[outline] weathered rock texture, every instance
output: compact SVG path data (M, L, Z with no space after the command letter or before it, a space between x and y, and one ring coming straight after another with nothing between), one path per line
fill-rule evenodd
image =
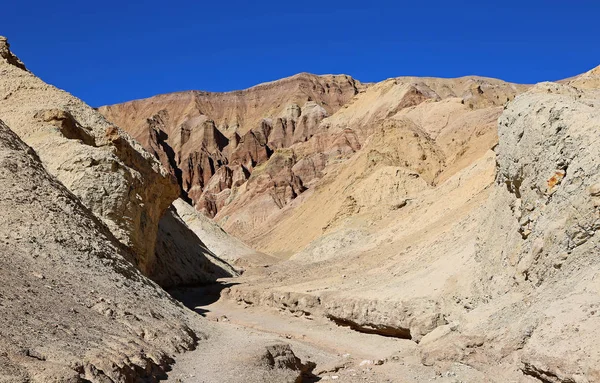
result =
M173 205L163 216L160 221L156 250L157 258L152 272L149 277L165 288L193 284L213 282L220 278L237 276L238 272L230 265L215 254L184 221L177 212ZM224 238L223 242L228 241Z
M178 177L184 196L200 211L219 222L226 230L262 250L277 252L282 251L266 243L258 233L268 235L293 201L321 183L321 179L367 144L370 136L375 135L384 146L388 137L395 136L397 146L369 161L390 162L401 168L424 176L427 183L434 184L448 177L466 165L473 156L480 156L497 142L494 125L503 105L526 87L492 79L469 77L457 79L401 78L365 85L347 76L320 76L301 74L289 78L257 86L243 91L224 93L187 92L171 94L99 108L106 117L122 126L138 139ZM408 136L397 135L394 125L411 126ZM414 152L404 160L400 146ZM304 237L309 241L315 237Z
M84 204L103 220L119 240L133 250L138 265L146 274L152 270L155 255L154 250L159 219L178 194L177 186L174 179L162 168L160 164L125 133L107 121L93 109L69 94L45 83L19 65L14 65L13 59L0 60L0 117L26 142L34 148L49 171L82 200ZM9 49L5 43L2 50Z
M276 259L272 257L254 250L236 238L228 234L217 224L212 220L196 210L189 204L182 199L178 199L173 203L173 207L189 229L197 236L202 239L202 241L211 252L218 255L219 258L231 263L241 269L249 265L263 265L273 263Z
M600 327L600 318L597 314L600 270L598 260L600 242L597 233L600 229L600 137L597 130L600 125L600 92L588 86L580 88L552 83L542 83L515 99L506 109L499 121L500 144L497 149L497 186L488 208L495 210L495 218L486 220L483 228L487 233L480 243L479 256L490 283L483 286L483 292L493 297L508 288L521 293L522 301L514 303L514 308L489 321L488 336L495 336L510 348L515 348L522 372L543 381L572 382L592 382L600 380L600 354L594 329Z
M202 334L191 331L195 320L190 313L155 284L143 276L131 263L134 257L86 207L58 181L47 173L36 153L19 139L4 123L0 121L0 276L3 285L0 291L0 382L111 382L154 381L164 373L175 353L194 348Z
M215 215L236 196L236 190L248 180L255 167L268 161L274 151L307 140L314 135L322 119L336 111L365 86L347 76L316 76L308 74L301 74L287 79L260 85L246 90L221 94L202 92L188 92L159 96L153 98L100 108L101 112L112 121L124 127L153 154L176 176L181 187L182 196L192 202L198 210L211 217ZM267 199L273 193L274 207L286 204L304 190L303 181L292 170L295 160L284 169L278 169L277 174L270 174L263 185L251 192ZM311 170L307 165L298 172L304 175L304 183L319 170Z
M433 116L448 106L443 100L405 109L368 138L358 153L325 176L309 195L285 208L286 215L260 241L272 249L294 253L289 261L278 263L259 275L242 277L239 284L224 291L223 296L245 305L264 305L311 317L321 316L357 331L414 340L423 365L444 369L451 363L463 363L490 377L490 381L547 382L595 382L600 380L598 338L595 330L600 324L598 301L600 205L600 135L600 91L590 85L590 71L582 87L552 83L540 83L507 103L497 123L498 143L493 152L485 149L495 140L492 134L484 139L490 120L467 123L472 116L462 115L456 125ZM462 137L458 154L453 140L443 136Z
M135 263L144 274L169 285L176 282L191 283L213 280L218 276L232 276L232 269L218 261L216 267L208 265L208 259L215 259L202 249L203 243L192 235L188 237L186 245L179 243L180 249L175 255L172 247L166 246L173 236L182 236L187 229L166 221L171 219L172 211L161 220L166 211L179 194L179 187L175 178L150 154L126 133L107 121L95 110L69 94L45 83L28 71L10 50L7 41L3 37L0 41L0 116L24 141L35 149L48 171L55 176L104 222L119 241L132 250ZM159 237L159 222L162 223ZM156 249L157 238L160 245Z
M0 41L0 116L15 123L17 134L0 119L0 307L0 381L10 383L84 382L97 383L157 382L166 378L176 355L196 348L201 341L206 349L214 350L225 343L229 359L223 360L223 351L215 354L219 359L219 368L236 373L223 379L219 371L200 366L204 380L216 382L296 381L301 374L300 363L289 347L273 346L274 338L258 334L251 334L241 329L223 329L185 308L139 270L166 286L212 281L219 277L237 275L234 269L214 255L185 223L171 203L180 192L175 179L141 146L81 101L38 80L10 51L3 37ZM227 246L228 236L212 223L209 240L216 245ZM242 351L231 346L251 336L251 340ZM241 367L236 363L249 355L254 358ZM229 248L249 251L239 241ZM19 135L36 148L37 152L23 141Z
M37 154L0 120L0 300L0 383L46 383L50 382L101 383L158 382L167 378L175 357L181 353L196 349L192 355L209 350L213 359L205 365L206 356L192 364L205 382L294 382L299 380L304 367L288 345L274 344L274 338L238 329L220 328L187 309L133 266L134 254L116 239L106 226L63 185L46 171ZM187 234L174 238L175 246L186 246Z
M156 183L166 182L168 170L179 182L171 184L171 199L178 192L196 208L179 199L160 221L154 271L177 269L160 276L147 272L165 285L182 284L193 277L206 280L235 271L214 257L198 237L250 270L221 292L223 297L243 305L264 306L375 336L395 337L411 355L395 355L395 360L443 371L451 364L467 367L472 381L515 382L588 383L600 381L599 315L600 143L600 95L597 68L573 79L527 87L479 77L453 79L397 78L366 86L346 76L315 76L303 74L236 93L217 94L186 92L102 108L104 114L130 131L164 166L165 172L140 149L141 156L158 169L148 176ZM163 356L197 342L188 330L186 316L122 258L132 257L95 218L53 179L48 180L71 197L65 203L38 184L24 183L30 176L13 163L16 158L43 173L39 163L21 142L7 139L3 187L23 186L24 193L6 193L4 211L21 203L26 217L7 215L2 253L19 260L0 269L11 287L2 297L0 309L7 310L7 330L0 330L0 339L10 351L0 354L0 363L16 378L49 381L65 371L64 381L113 374L117 380L134 375L156 377L164 367L161 357L139 357L137 345ZM248 376L257 381L292 381L299 378L302 365L286 345L264 348L253 336L228 338L222 334L197 355L211 362L199 369L197 359L185 362L192 371L207 373L209 382L223 370L222 380L235 382L246 368L259 368ZM83 147L111 148L111 152L134 153L120 148L131 141L99 135L76 107L35 110L28 129L21 104L7 102L15 95L28 95L17 88L12 93L5 89L3 102L21 132L45 156L61 154L72 141ZM87 360L70 357L67 333L102 351L107 338L112 349L126 347L107 336L93 314L80 319L91 330L81 335L74 326L50 327L45 308L53 300L64 318L78 317L72 301L116 319L115 336L133 341L124 356L116 352ZM154 339L154 316L145 316L146 305L128 310L131 290L152 296L149 305L164 305L165 344ZM119 290L114 308L90 292L83 298L67 285L75 278L90 280L85 288ZM225 229L272 255L256 254L241 242L229 243L226 234L204 219L199 212L215 218ZM2 71L18 79L29 74L4 48ZM117 223L102 215L87 193L80 192L82 200L130 247ZM81 162L60 164L48 158L48 169L78 192L65 169ZM20 307L15 302L29 304L39 322L18 321ZM98 262L103 268L80 266L87 274L68 276L73 262ZM82 228L82 242L62 220L71 214ZM43 360L59 363L58 369L30 367ZM39 234L48 219L62 230ZM210 261L184 268L200 252ZM108 277L97 282L89 276L105 268ZM45 270L22 279L17 278L37 266ZM41 328L43 344L28 330ZM48 288L53 299L33 293ZM39 198L42 209L35 208L30 198ZM62 356L51 360L49 346ZM119 155L110 161L129 166ZM232 369L222 365L225 353ZM118 130L111 128L107 136L116 137ZM141 319L131 324L130 315Z

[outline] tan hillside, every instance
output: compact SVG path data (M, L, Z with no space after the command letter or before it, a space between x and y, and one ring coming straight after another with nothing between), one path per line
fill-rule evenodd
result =
M235 271L228 265L202 250L203 244L184 224L179 218L169 218L173 213L167 211L172 202L178 197L179 189L175 179L161 164L126 133L104 119L98 112L70 94L45 83L27 70L11 52L5 39L0 39L0 49L3 58L0 62L0 117L29 145L36 151L47 170L80 199L84 205L106 224L117 239L131 250L137 267L146 275L166 286L214 280L219 277L235 275ZM171 235L187 238L185 243L181 240L178 248L165 245Z
M260 127L266 146L273 145L257 162L241 170L246 172L236 185L221 182L227 171L219 170L205 183L218 202L216 210L208 211L196 200L196 209L209 213L227 230L260 250L283 260L243 276L222 293L222 300L213 307L237 315L241 323L253 312L238 313L233 305L261 310L274 309L312 320L324 318L351 331L404 339L378 370L376 382L401 372L419 382L425 376L416 366L429 366L467 381L565 382L593 382L599 378L593 328L598 325L594 301L597 245L595 236L600 218L596 198L598 167L593 125L600 120L597 109L598 92L591 72L566 81L569 85L546 83L531 87L471 76L458 79L398 78L367 86L330 116L323 114L305 142L290 142L270 128L268 114ZM359 361L337 372L350 382ZM228 167L230 149L223 149L222 166ZM469 365L470 371L460 370L460 364ZM302 107L291 116L302 116Z
M419 346L400 358L408 365L416 352L422 364L456 372L454 363L464 363L474 368L464 381L480 381L475 372L481 372L492 381L594 382L600 378L595 331L597 325L597 255L600 248L596 233L600 227L597 128L600 118L597 102L600 92L545 82L518 96L507 107L498 121L499 146L437 185L428 185L426 176L413 177L387 164L364 165L371 150L368 142L359 154L325 177L321 185L260 240L274 251L290 251L292 260L276 264L261 277L247 277L223 295L242 304L268 306L306 315L325 317L356 330L410 339ZM382 368L380 372L401 371L402 366ZM375 136L371 137L377 148L386 147ZM368 169L363 175L355 169ZM395 125L395 133L404 129Z
M258 240L259 236L271 238L270 229L298 203L290 204L301 195L304 199L322 184L321 179L360 149L371 135L381 136L387 125L388 135L379 139L386 145L387 136L396 134L389 124L412 125L413 131L405 137L397 136L399 142L388 150L394 154L401 147L411 147L423 139L432 147L422 150L417 148L408 161L400 162L401 158L392 159L393 164L407 171L429 172L426 182L432 185L444 179L481 156L496 143L495 121L501 112L503 105L527 87L492 79L473 77L454 79L418 78L397 78L365 86L345 76L300 75L241 91L219 94L192 92L167 95L100 108L107 118L117 122L137 138L179 178L183 194L201 212L215 218L227 231L267 252L281 253L282 249L265 244L271 239ZM242 106L259 96L261 106L248 112L249 117L240 119L256 124L223 128L220 118L224 105L213 100L228 100L234 95ZM339 89L340 94L349 94L332 109L328 91L317 92L303 104L298 104L298 89L307 89L304 83L309 80L320 84L317 89ZM190 96L201 94L212 99L212 107L180 108L181 103L190 103ZM314 238L292 228L295 224L291 223L290 230L304 238L304 245ZM342 199L331 205L329 214L336 214ZM416 155L427 157L429 151L436 152L431 159L421 160ZM354 84L351 88L338 85L341 80ZM269 89L270 97L260 96L265 88ZM237 110L239 104L233 103L225 108ZM291 246L284 253L299 249ZM146 132L154 132L149 140ZM431 168L432 161L436 162L436 169ZM309 224L313 231L318 225ZM285 100L274 96L285 95Z
M157 285L142 275L132 264L134 257L90 211L55 178L47 173L35 152L23 142L0 119L0 239L0 278L3 286L0 292L0 382L12 383L85 382L97 383L114 382L155 382L168 378L176 356L186 351L198 358L208 349L216 359L204 366L201 374L205 382L236 382L240 379L253 383L271 381L295 383L306 368L288 345L275 337L222 326L205 320L176 301ZM315 355L316 350L300 348L302 355ZM222 358L223 348L227 349L228 360ZM232 347L244 343L244 348Z
M295 383L314 366L306 358L329 362L334 354L294 343L298 357L288 343L276 337L209 321L185 307L141 272L165 286L178 286L201 282L214 282L215 278L238 275L233 268L214 254L176 212L188 215L177 201L153 222L150 217L167 196L175 198L178 189L165 170L138 144L81 101L38 80L11 52L5 38L0 38L0 117L15 122L17 127L14 132L0 118L0 343L0 382L13 383L105 383L154 382L180 379L173 376L173 365L184 352L210 362L196 363L185 369L200 368L203 381L214 383L243 381L257 383L268 381ZM227 246L233 251L248 250L243 244L234 242L214 224L195 232L212 234L206 238L218 251ZM130 218L136 211L144 218L141 222ZM122 188L128 189L129 200L117 192ZM26 144L15 131L35 146L36 150ZM137 247L132 239L145 236ZM112 210L115 206L124 208L117 214Z
M0 382L37 382L130 381L135 377L163 375L171 357L175 352L193 349L202 335L194 333L190 327L195 319L156 285L145 278L132 266L133 254L126 250L97 218L87 209L61 184L46 172L35 152L22 141L0 120L0 186L2 190L0 202L0 274L3 286L0 297Z
M245 90L222 93L191 91L161 95L142 100L138 100L116 105L101 107L100 111L112 121L123 126L131 126L133 136L141 136L147 128L147 119L165 110L170 118L165 131L169 135L179 133L177 129L187 121L200 116L207 116L214 121L219 130L226 134L236 132L241 135L258 126L264 117L278 114L289 104L303 105L311 101L317 102L330 114L335 112L365 86L348 76L342 75L317 76L307 73L302 73L288 78L258 85Z
M194 91L169 94L112 106L102 107L98 109L110 120L126 129L152 153L177 177L184 197L194 203L197 209L212 217L224 206L232 190L246 181L255 167L265 162L276 149L307 140L324 117L337 111L365 86L347 76L317 76L305 73L270 83L262 84L246 90L224 93L211 93ZM304 189L291 173L277 179L286 202Z
M305 143L291 146L291 161L298 161L290 166L309 187L302 198L315 203L311 206L299 201L282 208L266 195L248 202L253 190L260 187L260 178L251 180L238 188L236 197L217 214L216 218L227 231L243 238L262 251L289 254L300 249L321 233L323 228L338 214L355 214L345 211L347 202L353 204L357 197L349 194L358 180L364 179L363 193L371 194L373 179L366 179L367 174L374 178L373 168L391 165L378 178L391 183L382 187L381 193L392 193L397 200L403 196L397 185L407 177L420 177L430 186L435 185L482 156L497 143L495 123L502 110L502 104L526 87L493 80L468 78L452 80L430 79L417 80L400 78L373 85L337 113L321 121L322 130ZM352 210L380 208L381 199L371 198L358 203ZM289 236L301 238L301 247L289 247ZM313 222L303 210L322 215L322 220ZM339 172L342 185L328 185ZM310 236L296 225L299 221L311 231ZM449 86L440 86L439 82L456 86L455 93L449 93ZM320 195L329 189L330 197L315 197L312 193ZM313 174L303 175L308 163ZM397 181L393 181L384 173L396 174ZM450 98L443 98L432 90L437 89ZM282 246L272 243L282 238ZM482 94L477 90L479 86L486 89ZM502 92L502 102L495 96ZM290 223L287 227L280 219ZM400 203L392 200L388 204Z
M561 81L563 83L576 87L580 89L596 89L600 88L600 65L580 75Z

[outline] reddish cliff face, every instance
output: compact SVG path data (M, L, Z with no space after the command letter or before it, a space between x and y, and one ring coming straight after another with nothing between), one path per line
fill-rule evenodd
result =
M366 85L346 76L299 75L240 91L224 93L188 92L170 94L100 108L100 112L134 136L168 168L178 179L183 197L192 202L197 210L215 219L228 231L262 248L277 251L255 237L257 232L269 232L290 203L309 189L314 189L328 173L335 172L338 165L366 147L371 137L397 135L397 129L385 130L401 119L403 125L413 126L414 132L405 137L400 134L398 143L411 150L420 148L420 136L432 144L431 153L423 153L413 161L404 160L400 165L409 171L420 175L431 185L444 180L492 147L497 141L495 122L506 102L526 88L494 79L475 77L452 79L402 77ZM394 159L372 153L368 155L371 164ZM376 150L390 143L385 138Z
M110 120L123 126L170 170L178 179L183 197L193 202L197 209L212 217L226 204L232 188L237 188L248 180L254 168L268 161L276 150L307 141L317 133L320 122L349 102L365 86L348 76L319 76L308 74L300 74L289 78L256 86L247 90L224 93L211 93L194 91L163 95L117 105L101 107L100 111ZM289 201L304 189L301 178L292 171L295 160L274 172L278 175L269 181L263 192L288 195L282 200ZM301 166L296 169L307 179L307 165Z

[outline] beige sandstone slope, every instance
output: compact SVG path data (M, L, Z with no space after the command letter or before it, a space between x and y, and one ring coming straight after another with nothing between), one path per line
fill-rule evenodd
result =
M47 168L109 226L119 240L133 249L139 267L146 272L150 272L154 255L154 246L159 218L178 194L173 178L156 161L125 133L121 131L84 103L67 93L47 84L22 68L11 64L11 60L0 60L0 117L26 142L34 148ZM5 40L3 49L9 49Z
M211 283L220 278L238 276L238 271L219 255L218 250L207 246L204 241L200 239L204 233L195 232L178 213L173 204L159 221L158 234L156 244L156 258L153 271L148 276L164 288L203 283ZM221 241L228 243L227 237Z
M219 277L236 275L235 271L228 265L210 255L199 240L172 211L166 211L179 194L179 188L174 177L157 161L126 133L110 123L96 111L78 99L65 92L47 84L29 72L9 49L8 43L3 37L0 41L0 117L27 143L35 149L48 171L54 175L108 226L117 239L132 250L135 263L143 273L166 286L177 284L211 281ZM167 245L173 235L186 240L177 249Z
M598 133L600 92L551 83L539 84L507 105L498 122L499 146L487 154L434 186L422 180L420 189L408 189L405 183L392 184L398 197L382 199L388 203L403 199L388 209L358 202L389 188L391 176L374 176L367 182L370 193L360 193L361 178L344 183L352 173L343 168L294 210L296 229L311 233L310 222L327 222L321 207L332 205L341 191L354 197L355 202L337 210L348 213L317 234L309 245L289 239L291 247L304 248L290 260L271 267L263 277L243 277L240 284L225 291L224 296L245 304L272 306L294 312L323 316L356 330L417 340L422 363L443 369L457 361L485 373L490 381L595 382L600 380L598 338L595 330L600 325L598 313L598 268L600 213ZM271 243L282 246L286 234L279 238L275 229ZM346 163L358 166L361 154Z
M308 158L316 154L325 157L321 170L325 177L313 179L309 192L305 192L299 200L280 209L268 208L265 202L255 207L261 200L247 201L252 189L252 178L238 189L238 196L215 217L226 230L244 239L257 248L268 253L289 255L300 250L342 217L351 216L361 212L376 215L414 197L407 194L400 185L414 181L415 177L424 180L421 190L425 190L448 179L452 175L475 162L497 143L496 122L505 102L527 87L490 79L469 77L456 79L406 78L391 79L371 86L339 111L321 122L322 130L305 143L292 145L293 156ZM352 134L356 141L356 155L353 150L344 153L335 150L335 136ZM371 186L379 181L384 182L376 188ZM320 143L334 141L329 147Z
M137 378L161 376L175 352L194 349L199 337L191 329L194 319L191 314L155 284L144 277L130 263L133 257L79 200L45 170L36 154L0 121L0 239L0 278L3 287L0 292L0 382L79 382L132 381Z
M499 254L495 257L484 258L484 265L489 262L504 271L506 277L484 286L491 291L498 290L497 284L517 284L524 292L524 308L515 307L513 319L504 313L497 318L496 329L499 338L509 342L516 341L501 328L510 322L513 332L526 334L519 357L522 371L543 380L592 382L600 380L600 350L597 345L597 329L600 324L596 309L600 290L598 260L600 245L597 233L600 228L600 139L597 132L600 121L600 89L587 86L580 88L543 82L511 103L499 121L500 142L497 159L498 166L497 187L491 205L506 220L488 219L488 240L481 244L480 254ZM506 233L505 239L493 233ZM522 309L527 315L517 316ZM514 316L520 319L514 324Z
M248 246L236 238L228 234L218 225L212 220L196 210L186 202L181 199L174 201L173 205L177 213L186 224L206 245L208 249L216 254L222 259L242 267L246 265L263 264L269 264L277 260L270 256L258 252Z

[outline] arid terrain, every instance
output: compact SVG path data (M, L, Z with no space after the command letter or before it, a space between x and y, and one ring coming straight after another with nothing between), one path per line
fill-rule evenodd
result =
M600 67L563 81L526 85L473 76L450 79L399 77L367 84L346 75L316 75L305 73L230 93L180 92L96 108L39 79L13 54L6 39L0 37L0 310L0 382L188 382L457 382L600 383L600 156Z

